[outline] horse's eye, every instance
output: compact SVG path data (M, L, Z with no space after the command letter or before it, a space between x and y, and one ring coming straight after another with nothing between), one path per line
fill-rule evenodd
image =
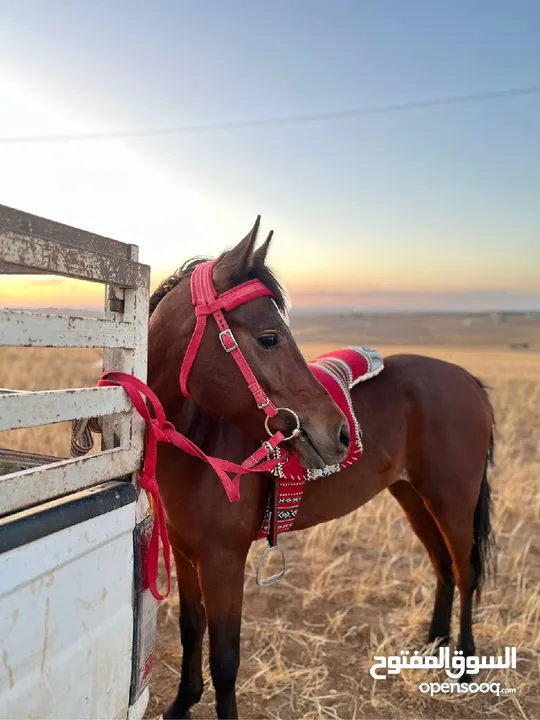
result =
M274 333L266 333L258 337L258 342L261 346L265 348L269 348L273 347L278 344L278 336Z

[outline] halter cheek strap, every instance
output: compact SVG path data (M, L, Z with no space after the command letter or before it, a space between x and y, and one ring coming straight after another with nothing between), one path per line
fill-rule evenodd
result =
M196 325L185 355L180 374L180 387L186 398L191 396L188 387L188 378L203 337L208 316L213 315L219 331L219 339L224 350L232 356L245 379L259 409L263 410L269 417L274 417L278 411L258 382L241 351L222 311L229 311L245 303L263 296L272 297L273 293L259 280L251 280L231 289L218 296L213 283L214 260L197 266L191 275L191 284L192 302L195 308Z

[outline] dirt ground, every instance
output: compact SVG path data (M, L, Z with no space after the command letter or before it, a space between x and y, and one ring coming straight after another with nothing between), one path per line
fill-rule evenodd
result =
M490 385L498 424L496 466L491 476L499 560L497 582L489 581L480 607L475 610L475 635L479 654L497 655L507 646L517 647L517 670L482 672L481 682L499 682L501 688L516 688L515 694L440 695L431 698L418 690L420 682L445 682L445 678L410 669L386 681L375 681L369 674L373 656L422 648L433 604L434 576L422 545L416 540L395 500L385 492L348 517L282 537L289 565L285 580L266 590L255 586L255 567L265 542L254 543L246 570L241 669L237 686L240 716L246 718L523 718L540 718L540 545L538 538L540 510L540 353L506 348L407 347L407 352L418 352L458 362ZM0 349L0 386L38 389L92 385L99 375L99 351L20 350ZM174 696L178 682L181 653L177 623L178 601L175 592L160 608L157 648L147 718L156 718ZM19 447L62 455L68 452L69 427L57 426L0 434L0 446ZM215 718L207 658L205 654L205 695L193 712L193 718ZM337 345L304 342L301 347L308 358ZM386 355L401 349L382 345L378 348Z

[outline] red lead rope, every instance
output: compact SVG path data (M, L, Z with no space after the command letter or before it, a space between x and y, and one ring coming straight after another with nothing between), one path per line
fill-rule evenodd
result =
M176 430L172 424L167 421L162 405L152 390L136 377L120 372L108 372L101 375L98 386L122 386L129 396L136 410L145 421L148 427L148 434L143 469L139 481L140 486L152 497L154 508L154 525L149 548L147 572L150 590L156 599L161 600L170 594L170 543L168 537L165 512L156 479L157 447L158 442L172 443L178 448L202 460L211 466L219 477L231 503L240 499L240 477L250 472L267 472L283 461L283 457L265 460L273 449L285 438L281 432L276 432L252 455L240 465L232 462L207 455L190 440ZM164 562L167 575L167 593L161 596L157 588L157 583L160 537L163 550ZM154 417L150 414L145 398L151 406ZM232 480L227 473L236 473Z

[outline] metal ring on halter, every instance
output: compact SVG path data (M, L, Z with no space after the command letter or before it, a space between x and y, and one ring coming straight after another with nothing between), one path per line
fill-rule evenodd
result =
M301 428L300 420L297 414L291 409L282 407L276 408L278 412L282 411L290 413L293 417L296 424L296 426L292 432L289 436L284 438L283 441L287 441L292 439L296 437L300 434ZM269 436L272 437L274 433L273 434L269 427L269 422L271 418L268 414L265 419L265 428Z
M256 582L258 586L263 587L269 586L281 580L285 576L286 570L286 559L285 554L281 547L277 544L274 546L268 545L263 552L259 560L256 576ZM276 551L280 553L282 564L282 568L280 572L267 578L263 579L261 578L263 562L267 556L271 554L272 551Z

